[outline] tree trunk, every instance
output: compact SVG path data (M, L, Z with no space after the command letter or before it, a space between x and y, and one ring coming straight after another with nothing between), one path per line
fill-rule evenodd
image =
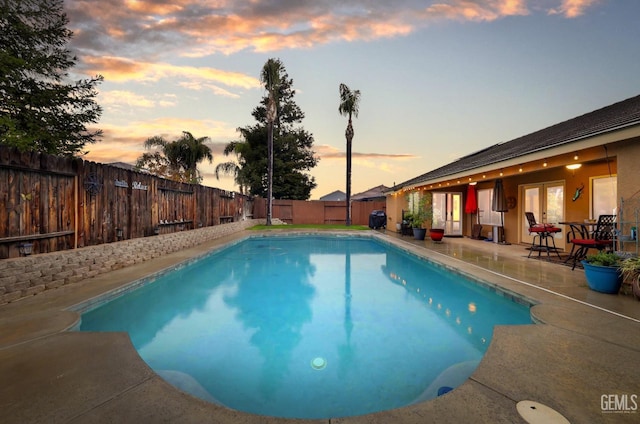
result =
M267 202L267 212L266 225L271 227L272 223L272 210L273 204L272 200L273 196L272 192L273 188L273 124L271 120L268 125L268 173Z
M347 129L345 134L347 143L346 150L346 161L347 159L346 168L346 225L349 226L351 225L351 178L352 156L352 141L354 133L352 125L352 121L350 117L349 119Z

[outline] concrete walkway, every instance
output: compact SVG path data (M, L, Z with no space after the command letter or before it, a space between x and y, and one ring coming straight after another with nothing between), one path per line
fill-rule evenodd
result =
M412 406L365 416L315 421L327 423L459 423L463 422L526 423L515 408L518 401L529 400L539 402L557 411L572 423L640 422L640 372L637 363L640 356L640 303L629 296L600 294L587 289L582 270L526 258L525 246L496 244L467 239L447 239L442 243L420 242L392 233L377 232L374 234L411 252L535 302L531 312L538 325L497 327L488 351L471 378L461 386L444 396ZM78 314L67 310L72 306L199 255L251 234L247 231L97 277L0 307L0 423L280 423L297 421L251 415L210 404L181 392L163 381L142 361L124 333L89 333L64 331L78 323ZM552 422L537 409L529 412L540 417L540 423ZM619 412L626 398L627 412Z

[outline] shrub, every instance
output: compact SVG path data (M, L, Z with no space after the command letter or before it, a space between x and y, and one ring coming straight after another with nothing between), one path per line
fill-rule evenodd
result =
M619 266L621 259L618 255L613 252L600 251L596 254L588 255L585 259L586 262L592 265L605 266L610 267L615 266Z

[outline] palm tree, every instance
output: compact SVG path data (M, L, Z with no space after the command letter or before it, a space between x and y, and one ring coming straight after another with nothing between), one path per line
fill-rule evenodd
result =
M175 180L192 183L199 183L202 179L197 169L197 164L206 159L211 163L213 160L213 156L209 147L205 143L210 139L207 137L196 138L189 132L183 130L183 135L176 140L170 142L161 136L156 136L148 138L144 143L144 147L148 149L157 147L161 150L151 153L145 153L137 160L136 167L143 169L147 169L154 174Z
M145 153L136 161L136 167L140 169L144 169L158 176L175 180L180 180L179 150L176 144L168 141L161 136L153 136L144 141L144 145L145 149L152 149L157 146L160 150L150 153Z
M204 143L210 140L208 137L201 137L196 139L190 132L183 131L183 135L176 141L178 143L180 152L179 156L181 165L184 169L187 182L196 184L201 182L202 178L197 168L198 163L199 163L206 159L212 164L213 156L209 147Z
M218 164L215 169L215 177L219 180L221 175L233 176L235 184L239 185L239 190L241 194L246 194L245 189L248 185L243 173L243 169L240 165L243 161L243 152L247 147L247 143L242 141L231 141L225 148L223 154L227 156L234 152L236 156L236 161L229 161Z
M272 218L273 164L273 131L274 123L277 117L277 113L279 96L279 90L281 79L281 72L283 68L282 62L278 59L269 58L261 70L260 80L264 85L268 93L267 111L268 133L268 165L267 178L268 182L267 193L267 216L266 225L270 226Z
M347 161L346 168L346 225L351 226L351 206L350 202L351 198L351 167L352 145L352 141L354 134L352 123L352 116L356 117L358 116L360 97L360 91L356 90L352 91L349 87L341 83L339 87L340 97L339 113L343 116L348 116L348 125L345 133L346 139L346 157Z

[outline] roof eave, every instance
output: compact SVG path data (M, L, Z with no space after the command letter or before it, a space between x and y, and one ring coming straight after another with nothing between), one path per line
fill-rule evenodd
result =
M568 140L550 147L542 148L523 155L517 156L483 166L479 167L471 168L461 171L440 176L435 178L416 181L410 184L402 183L391 188L384 194L390 194L402 190L409 190L428 185L437 184L454 179L468 178L473 175L494 171L501 168L505 168L518 165L524 163L569 153L579 150L600 146L640 136L640 121L635 121L631 123L584 136Z

